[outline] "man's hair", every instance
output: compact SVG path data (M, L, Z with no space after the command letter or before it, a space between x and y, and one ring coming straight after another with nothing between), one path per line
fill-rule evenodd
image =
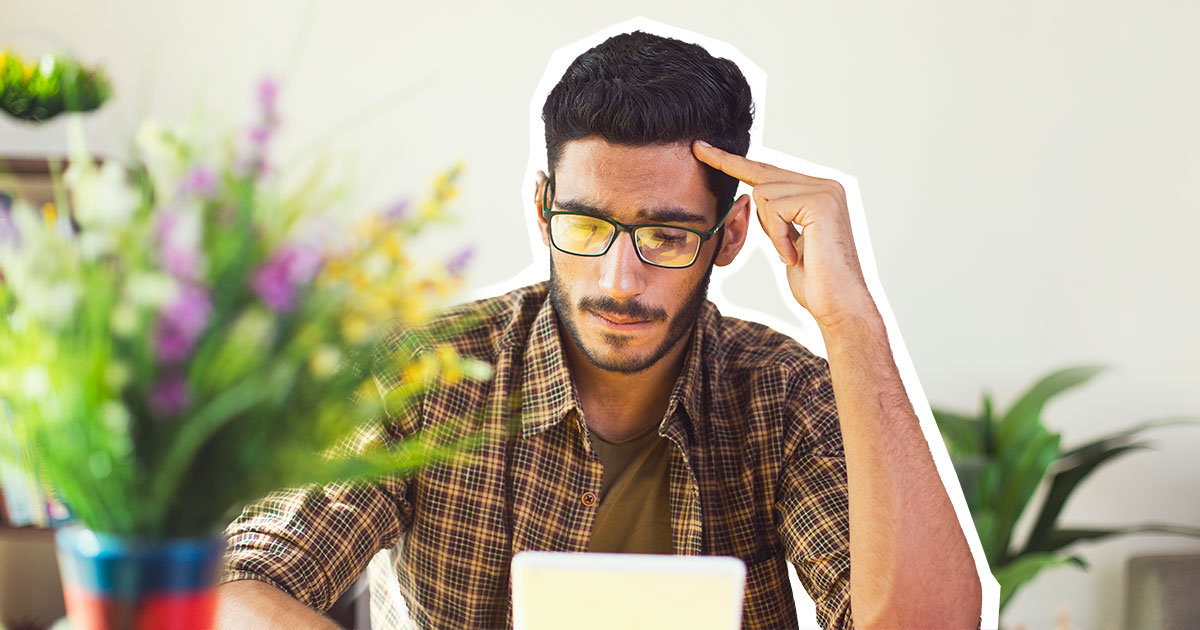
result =
M550 93L543 107L549 170L553 174L566 143L595 135L613 144L640 145L681 143L703 140L723 150L745 156L749 146L749 130L754 116L751 89L739 68L729 59L713 57L701 46L666 37L637 31L613 36L576 58ZM731 204L739 181L706 165L708 190L716 197L718 214Z

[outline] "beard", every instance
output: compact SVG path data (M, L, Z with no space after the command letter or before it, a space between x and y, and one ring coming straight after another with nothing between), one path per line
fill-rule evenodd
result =
M582 311L590 311L600 315L609 314L633 318L660 321L668 321L665 310L634 301L620 302L606 295L580 298L574 305L555 272L554 257L551 257L549 290L549 298L563 327L588 361L601 370L625 374L635 374L643 371L659 362L693 326L707 297L707 291L716 256L715 252L703 277L693 288L682 302L679 312L668 322L666 334L652 352L641 357L619 352L629 341L623 336L605 332L601 335L608 348L596 347L584 343L581 335L579 318ZM606 348L618 351L612 354L605 353Z

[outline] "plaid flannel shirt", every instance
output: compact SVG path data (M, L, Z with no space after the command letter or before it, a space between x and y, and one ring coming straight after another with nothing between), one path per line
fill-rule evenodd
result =
M457 313L483 313L482 318L451 338L458 351L493 364L493 379L435 387L409 408L393 414L385 428L391 440L471 414L495 429L509 421L512 395L520 395L519 430L508 438L487 442L468 466L436 466L408 479L388 478L373 484L339 485L277 492L250 506L226 529L229 545L224 581L254 579L272 583L316 610L325 610L358 576L377 551L393 548L395 573L413 621L420 628L511 628L510 564L513 554L525 550L586 551L602 477L602 466L592 450L560 342L557 322L545 282L455 309L439 321L449 326ZM795 628L798 622L786 566L791 562L816 605L818 619L825 628L851 628L848 499L843 447L828 364L792 339L761 325L722 316L711 302L705 302L659 432L674 444L670 483L673 541L676 554L737 556L747 565L743 626L747 628ZM398 379L384 375L379 386L392 388Z

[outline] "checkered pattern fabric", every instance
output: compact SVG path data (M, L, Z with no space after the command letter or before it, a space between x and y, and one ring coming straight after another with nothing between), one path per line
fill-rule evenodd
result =
M348 587L380 550L390 550L394 573L413 625L419 628L510 628L510 561L522 550L586 551L596 508L583 497L601 492L602 468L593 452L562 349L555 313L543 283L454 309L429 328L430 336L456 328L451 341L460 352L493 364L493 379L435 386L409 408L395 411L384 426L389 441L469 415L493 430L510 423L512 401L519 397L519 429L485 444L468 465L433 467L407 480L388 478L374 484L336 485L277 492L246 508L226 531L229 542L225 580L254 579L274 584L316 610L324 610ZM748 568L742 625L747 628L796 628L797 619L786 567L791 562L816 605L819 622L826 628L851 628L847 476L829 366L792 339L759 324L723 317L710 301L704 305L659 432L674 444L670 480L673 541L676 554L737 556ZM382 388L395 387L397 377L386 375L378 380ZM466 328L456 325L464 315L477 318Z

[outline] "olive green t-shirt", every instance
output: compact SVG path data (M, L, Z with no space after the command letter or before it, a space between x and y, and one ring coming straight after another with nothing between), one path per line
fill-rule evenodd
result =
M656 424L645 434L617 443L607 441L590 431L591 444L603 467L602 488L588 549L592 552L650 553L673 554L671 519L669 505L669 475L671 455L670 442L659 434Z

